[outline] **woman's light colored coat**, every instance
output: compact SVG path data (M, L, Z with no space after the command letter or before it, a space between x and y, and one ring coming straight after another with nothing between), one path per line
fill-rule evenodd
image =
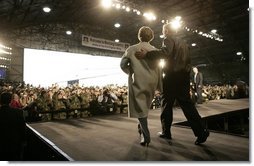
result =
M147 117L154 94L155 90L162 90L162 85L161 78L162 80L162 75L161 71L159 67L159 61L150 60L146 58L142 59L137 59L135 56L135 52L145 48L148 52L149 51L157 49L151 45L147 42L141 42L131 46L127 49L122 57L120 65L121 69L127 74L129 75L128 80L128 113L129 117L142 118Z

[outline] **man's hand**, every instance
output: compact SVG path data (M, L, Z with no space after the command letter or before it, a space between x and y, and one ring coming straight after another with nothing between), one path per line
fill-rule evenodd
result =
M135 54L136 58L141 59L145 58L146 55L148 51L143 49L141 49L141 50L136 52Z

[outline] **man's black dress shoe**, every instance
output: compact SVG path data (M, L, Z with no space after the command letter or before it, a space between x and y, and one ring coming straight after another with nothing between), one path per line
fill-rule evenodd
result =
M160 138L167 139L172 139L171 134L167 134L167 135L162 132L158 132L157 134Z
M207 139L210 133L208 130L204 130L204 132L199 136L198 137L196 141L195 142L196 145L198 145L205 142Z

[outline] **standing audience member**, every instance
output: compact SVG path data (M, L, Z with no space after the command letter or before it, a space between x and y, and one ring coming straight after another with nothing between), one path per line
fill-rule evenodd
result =
M135 54L137 58L141 58L141 62L146 57L150 59L165 59L167 64L164 68L165 75L163 79L162 109L161 117L162 131L158 133L159 137L167 139L171 139L171 127L173 119L173 106L176 100L182 109L194 133L197 138L195 142L196 145L205 142L209 135L209 131L205 129L201 121L201 117L198 112L195 106L190 97L190 77L191 65L190 61L189 48L187 44L183 40L176 38L173 34L175 33L172 29L170 24L165 24L163 27L162 32L165 37L163 41L162 48L158 50L150 51L145 48Z
M239 78L238 78L235 84L236 84L237 88L237 93L236 94L237 98L244 98L248 96L247 84Z
M0 129L1 133L0 140L0 160L5 161L18 161L22 160L23 151L25 140L25 126L26 128L25 122L23 116L23 112L21 109L11 108L9 105L11 101L12 95L11 93L5 92L1 94L0 99L0 105L1 103L0 112Z
M202 104L203 102L202 92L203 84L203 76L201 72L199 72L197 67L193 67L194 76L193 81L194 79L195 91L197 94L197 104Z
M160 70L158 64L154 61L146 59L138 60L135 56L135 52L141 50L139 49L144 48L150 51L155 49L157 49L150 44L154 37L154 34L151 28L147 27L140 27L138 34L138 38L140 43L129 47L125 52L121 60L120 67L125 73L129 75L128 80L128 102L129 116L132 117L138 118L139 122L138 128L141 138L140 144L147 147L150 142L150 133L148 127L148 123L147 119L148 117L148 113L154 94L155 90L158 89L160 81Z

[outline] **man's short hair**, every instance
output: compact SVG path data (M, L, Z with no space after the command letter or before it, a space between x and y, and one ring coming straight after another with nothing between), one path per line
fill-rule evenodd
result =
M166 23L168 24L164 24L163 27L163 31L165 34L164 33L165 36L170 35L174 33L174 30L172 28L170 23ZM166 34L165 32L166 30Z
M0 96L0 101L1 105L9 105L11 101L12 97L12 94L8 92L3 92Z
M163 29L167 29L168 31L172 31L171 24L168 23L163 25Z

